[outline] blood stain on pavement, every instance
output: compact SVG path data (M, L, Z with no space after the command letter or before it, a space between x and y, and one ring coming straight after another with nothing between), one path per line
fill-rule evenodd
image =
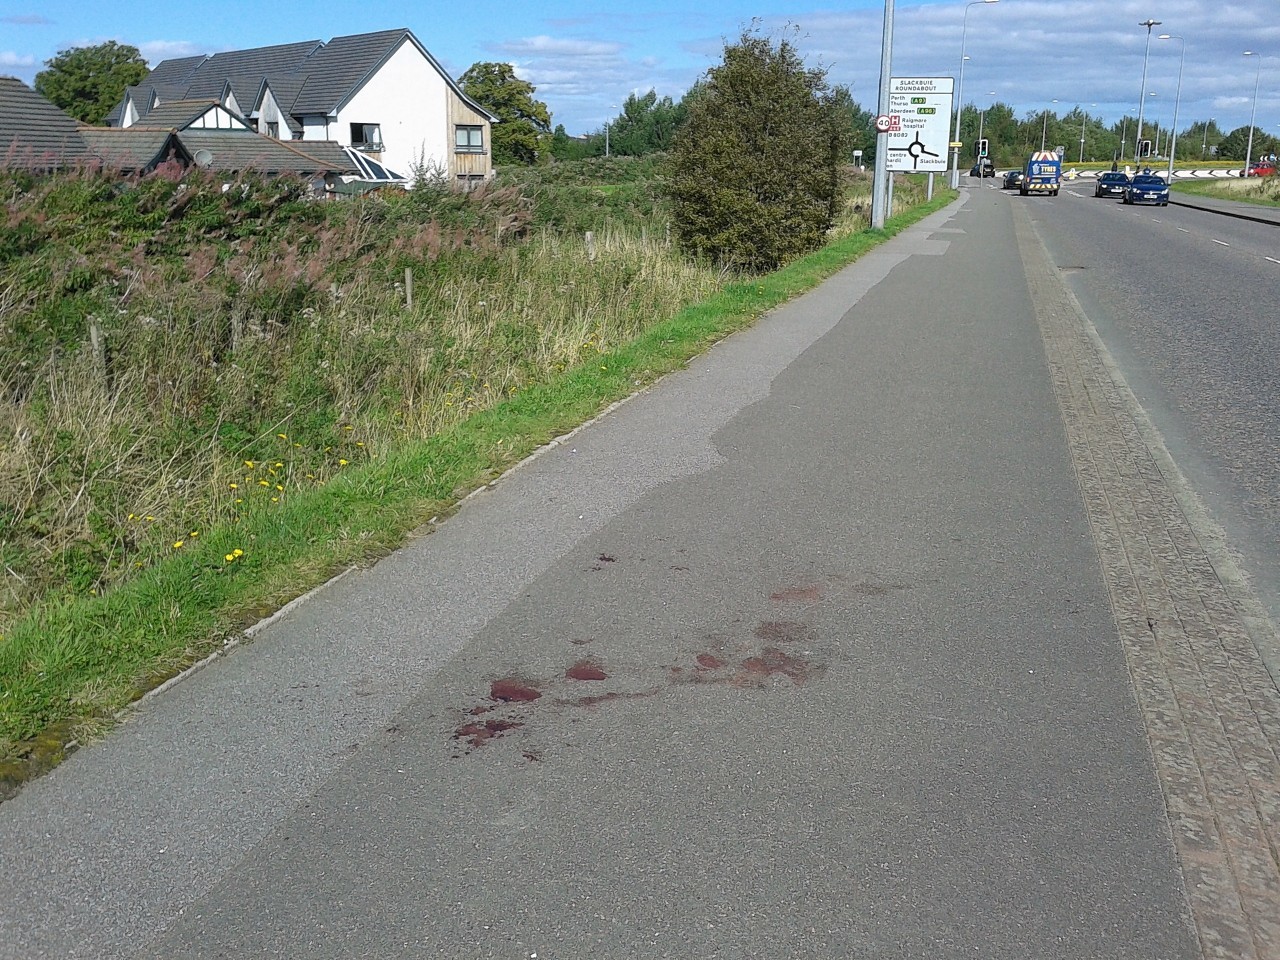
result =
M790 621L771 621L760 623L754 632L756 637L767 642L779 643L811 642L815 637L815 631L809 624Z
M514 678L505 678L491 682L490 693L490 699L497 702L507 703L514 702L531 702L541 697L542 693L527 682Z
M764 649L760 655L751 657L743 661L738 671L728 682L734 687L761 687L776 675L786 676L797 686L802 686L805 682L823 671L804 660L790 655L775 647L769 647Z
M706 670L712 670L721 668L726 665L726 661L710 653L702 653L697 656L696 660L699 667ZM673 668L678 670L680 668Z
M453 739L467 742L471 748L478 748L510 731L524 726L523 722L514 720L497 718L484 721L476 721L459 726L454 732Z
M777 602L814 602L821 599L821 589L816 585L802 587L790 587L770 594L770 600Z
M600 681L607 680L608 676L593 659L581 659L566 670L565 677L572 680L583 681Z

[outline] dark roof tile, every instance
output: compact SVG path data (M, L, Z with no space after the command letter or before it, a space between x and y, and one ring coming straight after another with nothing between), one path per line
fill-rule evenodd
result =
M48 169L65 167L88 158L88 151L77 122L39 94L15 78L0 77L0 139L0 166L28 169Z

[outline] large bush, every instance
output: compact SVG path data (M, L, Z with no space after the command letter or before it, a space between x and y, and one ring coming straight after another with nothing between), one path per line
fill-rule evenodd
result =
M792 44L744 32L737 43L725 46L723 64L710 70L688 102L688 116L674 139L669 185L676 235L686 251L747 270L769 270L822 244L839 207L841 166L851 133L821 69L807 68Z

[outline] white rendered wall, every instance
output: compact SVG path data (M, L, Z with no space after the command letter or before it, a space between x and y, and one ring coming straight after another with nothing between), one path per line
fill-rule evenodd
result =
M411 176L415 164L423 157L428 164L437 163L447 170L452 144L447 111L449 91L447 83L412 42L405 39L391 57L341 109L336 120L329 125L330 138L350 146L351 123L380 124L384 150L379 158L383 164L401 176ZM305 135L307 139L314 139L309 126Z

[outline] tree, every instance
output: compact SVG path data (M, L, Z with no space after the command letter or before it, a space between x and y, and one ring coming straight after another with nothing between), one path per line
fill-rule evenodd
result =
M91 124L100 124L123 97L127 87L141 82L148 73L147 64L136 47L109 41L101 44L64 50L45 63L47 69L37 73L34 82L35 90L72 117Z
M1217 158L1244 162L1249 144L1250 127L1245 125L1235 129L1218 141ZM1275 151L1276 140L1265 133L1256 125L1253 130L1251 160L1256 160Z
M659 99L655 91L651 90L643 95L630 94L624 103L621 114L611 122L611 152L627 156L641 156L651 153L669 151L676 131L685 118L686 110L683 104L676 104L669 96Z
M733 44L725 45L723 63L707 72L696 94L686 98L688 116L674 138L668 191L673 203L676 235L683 249L728 265L765 271L821 245L833 221L840 201L840 169L849 151L850 131L830 91L823 70L807 68L792 44L785 39L777 43L748 30Z
M534 98L536 88L532 84L517 77L511 63L479 62L472 65L460 78L460 84L465 94L500 119L491 132L494 164L532 164L548 154L551 140L550 114L546 104Z

